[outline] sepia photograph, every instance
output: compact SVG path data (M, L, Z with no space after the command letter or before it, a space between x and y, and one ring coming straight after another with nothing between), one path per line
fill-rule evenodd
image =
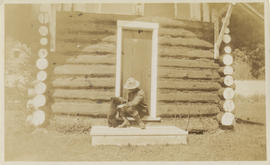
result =
M269 4L268 0L238 1L132 1L45 1L4 1L1 5L1 164L15 163L19 164L36 163L52 164L77 162L85 164L90 163L131 163L146 162L150 163L171 162L179 163L188 162L234 163L241 164L246 162L258 164L269 164L269 149L269 130L268 126L269 96Z

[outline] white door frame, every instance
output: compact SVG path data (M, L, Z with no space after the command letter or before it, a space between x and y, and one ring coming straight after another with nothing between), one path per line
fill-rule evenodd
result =
M150 116L151 120L156 118L156 114L157 90L157 79L158 49L158 32L159 24L157 23L140 22L136 21L124 21L118 20L117 23L117 36L116 65L116 75L115 92L115 96L118 97L120 96L121 88L121 64L122 57L121 59L122 53L122 30L125 29L139 29L148 30L152 31L152 53L151 72L151 92L150 99L151 97L150 108Z

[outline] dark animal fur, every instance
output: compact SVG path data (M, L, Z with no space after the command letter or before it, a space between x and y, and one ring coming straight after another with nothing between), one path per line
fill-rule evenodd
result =
M109 110L107 114L107 119L109 128L110 127L116 127L121 124L116 118L117 112L117 106L124 103L125 101L120 97L111 97L111 105Z

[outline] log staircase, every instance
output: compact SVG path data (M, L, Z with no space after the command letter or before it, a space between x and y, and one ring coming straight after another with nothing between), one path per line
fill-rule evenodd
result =
M115 15L88 14L77 12L57 12L56 53L52 59L54 68L52 78L52 91L51 97L53 100L51 107L53 113L57 115L64 114L97 117L105 117L107 112L110 107L110 97L114 95L115 82L116 44L116 24L117 20L131 20L153 22L159 23L158 54L157 115L161 117L168 117L189 118L190 125L187 130L210 130L218 127L216 116L219 111L219 102L218 91L221 87L219 83L220 76L218 73L219 66L215 61L213 57L213 25L208 23L185 21L166 18L125 16Z

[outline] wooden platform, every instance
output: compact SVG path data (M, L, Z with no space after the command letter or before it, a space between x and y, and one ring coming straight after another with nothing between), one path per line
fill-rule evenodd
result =
M113 128L106 126L93 126L90 133L92 140L92 145L153 145L158 144L156 145L177 144L187 144L187 138L188 132L180 129L174 126L146 126L146 129L141 129L137 127L121 128Z

